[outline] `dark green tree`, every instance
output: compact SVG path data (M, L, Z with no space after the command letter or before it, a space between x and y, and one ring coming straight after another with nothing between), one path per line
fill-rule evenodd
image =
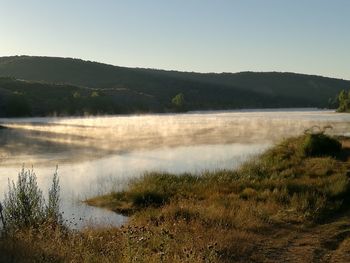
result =
M350 110L350 92L348 92L344 90L343 90L339 93L338 97L338 101L339 105L337 111L340 112L349 112Z

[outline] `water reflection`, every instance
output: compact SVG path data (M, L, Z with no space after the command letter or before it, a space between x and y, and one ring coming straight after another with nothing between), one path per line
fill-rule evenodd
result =
M0 124L9 128L0 130L0 195L6 190L8 178L15 179L23 163L29 168L33 164L41 187L47 189L54 171L55 166L59 164L59 170L65 215L66 219L73 221L72 225L78 228L88 223L121 224L125 218L108 211L84 206L79 200L109 191L122 189L130 178L138 176L146 171L166 171L174 173L199 172L203 170L228 169L235 168L251 156L260 153L281 138L299 134L313 125L333 125L333 134L346 134L349 130L350 114L336 114L330 111L307 111L260 111L238 112L216 112L135 116L76 118L47 118L1 119Z

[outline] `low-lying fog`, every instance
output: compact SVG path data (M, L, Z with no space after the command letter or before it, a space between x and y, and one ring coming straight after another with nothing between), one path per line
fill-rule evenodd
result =
M321 127L331 125L333 129L327 131L332 134L346 135L350 130L350 114L341 114L330 111L306 110L258 110L250 111L201 112L182 114L170 114L131 116L88 117L80 118L44 118L0 119L0 124L9 129L0 129L0 199L7 190L8 179L15 180L23 164L27 168L34 167L40 187L47 189L57 164L58 166L61 187L62 205L66 218L72 221L72 227L81 227L88 223L104 224L108 223L116 225L122 223L126 218L105 210L85 206L79 201L92 196L123 188L129 179L140 175L147 171L166 171L174 173L192 172L199 173L204 170L227 169L235 168L250 157L260 153L283 138L303 133L305 129L317 125Z

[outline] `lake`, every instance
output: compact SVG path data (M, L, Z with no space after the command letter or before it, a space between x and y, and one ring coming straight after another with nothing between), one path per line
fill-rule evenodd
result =
M192 112L184 114L166 114L90 117L70 117L0 119L0 124L9 129L0 129L0 198L3 199L9 180L15 180L22 167L33 169L37 176L39 185L46 193L57 165L61 186L62 208L65 217L71 228L81 228L87 225L119 225L126 221L125 217L103 209L86 206L80 201L89 197L122 189L126 186L129 180L150 171L162 171L180 174L186 172L198 173L220 169L234 169L248 159L262 152L284 138L301 134L310 127L330 125L334 128L328 130L329 134L350 135L350 114L342 114L331 111L310 109L280 109L278 110L254 110L236 111Z

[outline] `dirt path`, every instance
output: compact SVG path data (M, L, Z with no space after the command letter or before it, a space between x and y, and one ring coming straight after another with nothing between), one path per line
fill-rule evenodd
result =
M279 231L271 237L263 245L263 253L265 258L260 261L266 262L350 262L350 210L348 212L335 220L335 221L313 227L292 227L288 229L283 229Z
M281 227L272 234L263 239L262 243L258 247L255 255L260 255L253 261L260 262L269 262L273 263L288 262L317 262L328 263L339 262L343 263L350 262L350 204L349 209L324 223L313 226L299 226L293 225ZM350 140L347 138L342 140L344 152L343 160L348 162L348 170L350 175Z
M275 231L275 233L268 237L262 243L258 253L264 255L263 258L257 258L257 262L269 262L273 263L288 262L321 262L328 263L339 262L343 263L350 262L350 209L324 223L310 227L305 227L292 225L289 227L284 227ZM350 139L342 140L343 149L345 149L344 161L348 161L348 170L350 175Z

